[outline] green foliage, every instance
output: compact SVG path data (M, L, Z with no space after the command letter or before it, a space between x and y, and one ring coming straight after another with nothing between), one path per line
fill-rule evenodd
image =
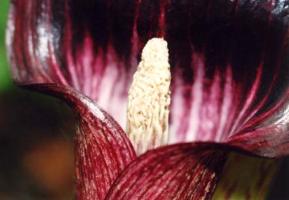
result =
M231 153L229 156L219 183L218 184L212 200L261 200L265 199L268 194L272 180L277 170L280 163L278 160L254 157Z
M8 10L9 6L9 0L1 0L0 7L0 92L8 89L12 86L11 81L8 65L7 57L5 45L5 31L6 27Z

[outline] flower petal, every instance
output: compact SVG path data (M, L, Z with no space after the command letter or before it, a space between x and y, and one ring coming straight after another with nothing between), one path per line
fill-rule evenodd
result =
M226 150L221 148L221 145L209 144L191 144L180 144L163 147L149 151L145 154L135 160L121 175L114 184L108 194L105 200L114 199L141 199L145 200L164 199L194 199L198 200L203 199L208 199L212 196L215 186L226 160Z
M219 0L215 1L192 1L190 6L184 5L179 1L174 3L169 13L170 19L174 21L175 26L168 27L168 44L174 45L168 50L171 50L173 66L175 70L179 71L179 76L173 76L174 80L172 104L172 135L171 141L210 140L219 141L226 141L230 136L254 129L264 120L271 117L280 107L288 97L288 74L289 70L288 59L288 48L287 41L288 25L283 4L279 1L274 4L270 1L230 1ZM187 20L181 25L176 22L181 18ZM288 118L285 123L288 124Z
M96 100L99 105L110 113L124 127L128 88L137 65L138 55L148 39L157 36L163 36L168 42L172 75L172 97L170 133L170 142L195 141L225 141L233 135L247 132L256 128L262 122L272 117L288 97L289 68L288 61L288 20L287 1L233 0L183 0L159 1L151 0L133 1L125 0L121 1L57 0L21 1L13 0L11 8L7 42L15 80L19 82L54 82L73 87ZM283 124L288 124L288 118Z
M229 139L229 143L234 146L238 147L251 152L257 155L266 157L275 158L285 156L289 154L289 130L288 125L284 125L280 124L281 125L277 125L258 129L253 131L238 135L235 135Z
M109 115L97 107L95 103L88 98L81 95L77 92L67 87L60 86L53 84L38 84L34 85L28 85L26 87L35 89L45 93L49 93L62 99L72 105L79 117L79 123L75 140L76 171L77 195L77 199L81 200L83 199L88 200L103 199L116 178L120 173L136 156L135 152L131 144L123 130L120 127Z

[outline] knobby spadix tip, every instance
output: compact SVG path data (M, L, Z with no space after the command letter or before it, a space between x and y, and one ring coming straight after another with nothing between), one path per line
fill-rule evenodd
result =
M153 38L147 42L142 52L141 62L139 64L137 70L134 74L132 84L129 90L127 118L127 132L138 154L145 152L147 150L167 143L168 139L169 114L170 94L170 80L171 82L170 66L168 60L168 52L167 43L164 39L158 38Z

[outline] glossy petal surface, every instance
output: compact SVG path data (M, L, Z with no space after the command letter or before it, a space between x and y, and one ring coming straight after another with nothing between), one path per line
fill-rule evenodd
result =
M110 199L133 199L141 197L143 199L165 199L172 198L176 196L180 199L207 199L211 198L217 182L226 160L227 151L231 149L223 145L213 144L180 144L156 149L148 152L140 157L136 158L135 152L126 135L115 121L107 114L98 108L93 101L70 88L61 86L54 84L38 84L24 86L31 89L50 94L64 100L71 105L79 116L79 121L78 130L75 138L76 166L77 199L81 200Z
M148 39L158 36L163 37L168 41L172 76L172 98L170 122L170 142L199 141L210 141L221 142L235 146L261 156L276 157L288 154L288 96L289 69L288 60L288 1L254 0L173 0L169 1L163 0L120 0L113 1L101 0L38 0L12 0L7 41L14 78L19 84L38 83L56 83L63 86L44 85L35 87L63 98L72 104L81 117L76 139L78 199L104 199L108 190L120 173L135 157L135 153L125 135L117 123L108 115L99 109L91 99L78 95L82 93L94 100L124 126L128 89L138 62L141 50ZM151 151L137 159L119 177L109 192L108 199L134 199L137 195L146 199L168 198L175 195L181 198L195 199L210 198L219 173L224 163L226 150L217 145L216 149L199 148L199 144L173 145ZM160 188L159 181L166 178L172 179L171 183L166 181ZM71 87L80 92L75 92Z
M42 92L49 93L62 99L71 104L79 116L79 123L75 140L76 183L77 191L77 199L82 200L99 200L103 199L116 178L120 173L136 156L135 152L131 144L126 135L117 123L110 116L100 109L88 98L66 87L62 87L54 84L48 84L44 85L30 85L26 87L38 90Z
M193 200L210 199L214 190L217 181L221 172L226 159L226 153L218 145L210 144L178 144L176 145L168 146L150 151L140 157L131 164L121 175L114 184L105 200L125 199L127 200L138 199L148 200L165 199L189 199Z
M136 68L140 52L146 41L152 37L162 36L168 41L172 76L172 100L170 122L170 143L199 140L206 141L226 141L233 135L258 129L260 123L266 120L273 126L280 124L274 117L282 114L281 110L287 109L289 67L288 62L288 20L287 1L255 0L214 0L182 0L163 1L147 0L138 1L128 0L116 1L96 0L73 0L69 1L43 0L36 1L24 0L14 0L11 7L7 41L15 81L22 83L55 82L64 85L69 85L96 100L99 105L110 113L124 127L128 88L132 79L132 75ZM281 123L288 125L288 118Z

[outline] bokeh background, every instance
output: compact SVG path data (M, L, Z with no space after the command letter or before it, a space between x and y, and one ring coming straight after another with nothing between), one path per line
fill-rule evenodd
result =
M11 81L5 48L5 29L9 4L9 0L1 0L0 5L0 200L68 200L74 198L74 179L73 175L74 171L73 160L73 136L75 128L75 119L72 113L65 104L53 98L21 89L16 87ZM289 164L288 159L284 159L277 174L274 179L271 185L268 199L277 200L289 199L289 192L287 188L289 187Z

